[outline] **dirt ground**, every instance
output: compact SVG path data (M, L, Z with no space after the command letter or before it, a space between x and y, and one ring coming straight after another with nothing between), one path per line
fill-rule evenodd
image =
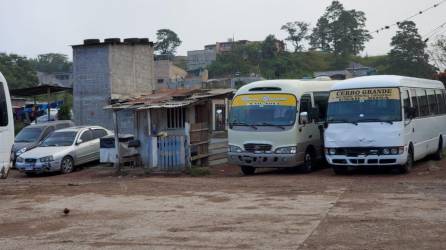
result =
M50 175L28 178L14 170L8 180L0 180L0 249L185 249L406 249L446 249L446 160L439 162L426 160L417 164L415 169L409 175L365 171L346 176L335 176L330 169L323 169L310 174L302 174L297 171L264 171L252 177L243 177L236 166L223 166L212 169L212 174L206 177L170 176L144 176L134 173L121 177L115 176L111 168L90 166L68 175ZM67 216L63 212L65 207L70 210Z

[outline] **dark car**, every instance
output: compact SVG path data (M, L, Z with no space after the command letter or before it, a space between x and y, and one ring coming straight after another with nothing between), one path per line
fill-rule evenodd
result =
M53 131L74 126L74 122L67 120L59 120L61 121L56 121L37 124L30 125L24 128L16 135L14 144L12 150L12 155L14 164L15 166L15 161L17 157L26 152L34 148L49 135Z

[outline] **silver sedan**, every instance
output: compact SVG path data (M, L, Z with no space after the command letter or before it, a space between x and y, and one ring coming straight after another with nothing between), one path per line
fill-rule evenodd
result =
M69 173L73 171L76 166L90 162L99 160L100 138L113 133L102 127L96 126L81 126L79 127L73 127L55 131L48 136L39 146L29 151L24 153L17 158L16 166L19 171L24 172L29 175L38 173L59 171L63 173Z

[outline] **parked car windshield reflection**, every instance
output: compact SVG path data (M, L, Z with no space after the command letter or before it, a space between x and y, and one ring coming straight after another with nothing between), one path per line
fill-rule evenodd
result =
M44 140L40 146L43 147L48 147L65 146L69 146L73 144L77 133L73 131L74 132L53 132L48 138Z
M25 142L34 142L38 139L42 132L42 129L40 128L25 128L21 130L16 137L15 141L16 143Z

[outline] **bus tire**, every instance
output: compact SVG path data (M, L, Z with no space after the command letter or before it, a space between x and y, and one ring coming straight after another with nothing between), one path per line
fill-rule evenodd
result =
M255 168L251 166L241 166L241 170L244 175L249 176L254 174L255 172Z
M439 161L443 159L443 146L442 137L440 137L438 148L436 152L433 156L434 160L435 160Z
M316 157L312 148L308 148L305 153L304 158L304 164L302 167L303 172L305 173L309 173L313 171L315 167L316 160L315 159Z
M407 159L405 164L399 166L398 169L400 174L405 174L410 173L411 169L412 171L414 160L413 151L412 147L409 147L409 149Z
M332 166L332 168L335 174L338 175L345 175L349 174L349 171L347 167L341 166Z

